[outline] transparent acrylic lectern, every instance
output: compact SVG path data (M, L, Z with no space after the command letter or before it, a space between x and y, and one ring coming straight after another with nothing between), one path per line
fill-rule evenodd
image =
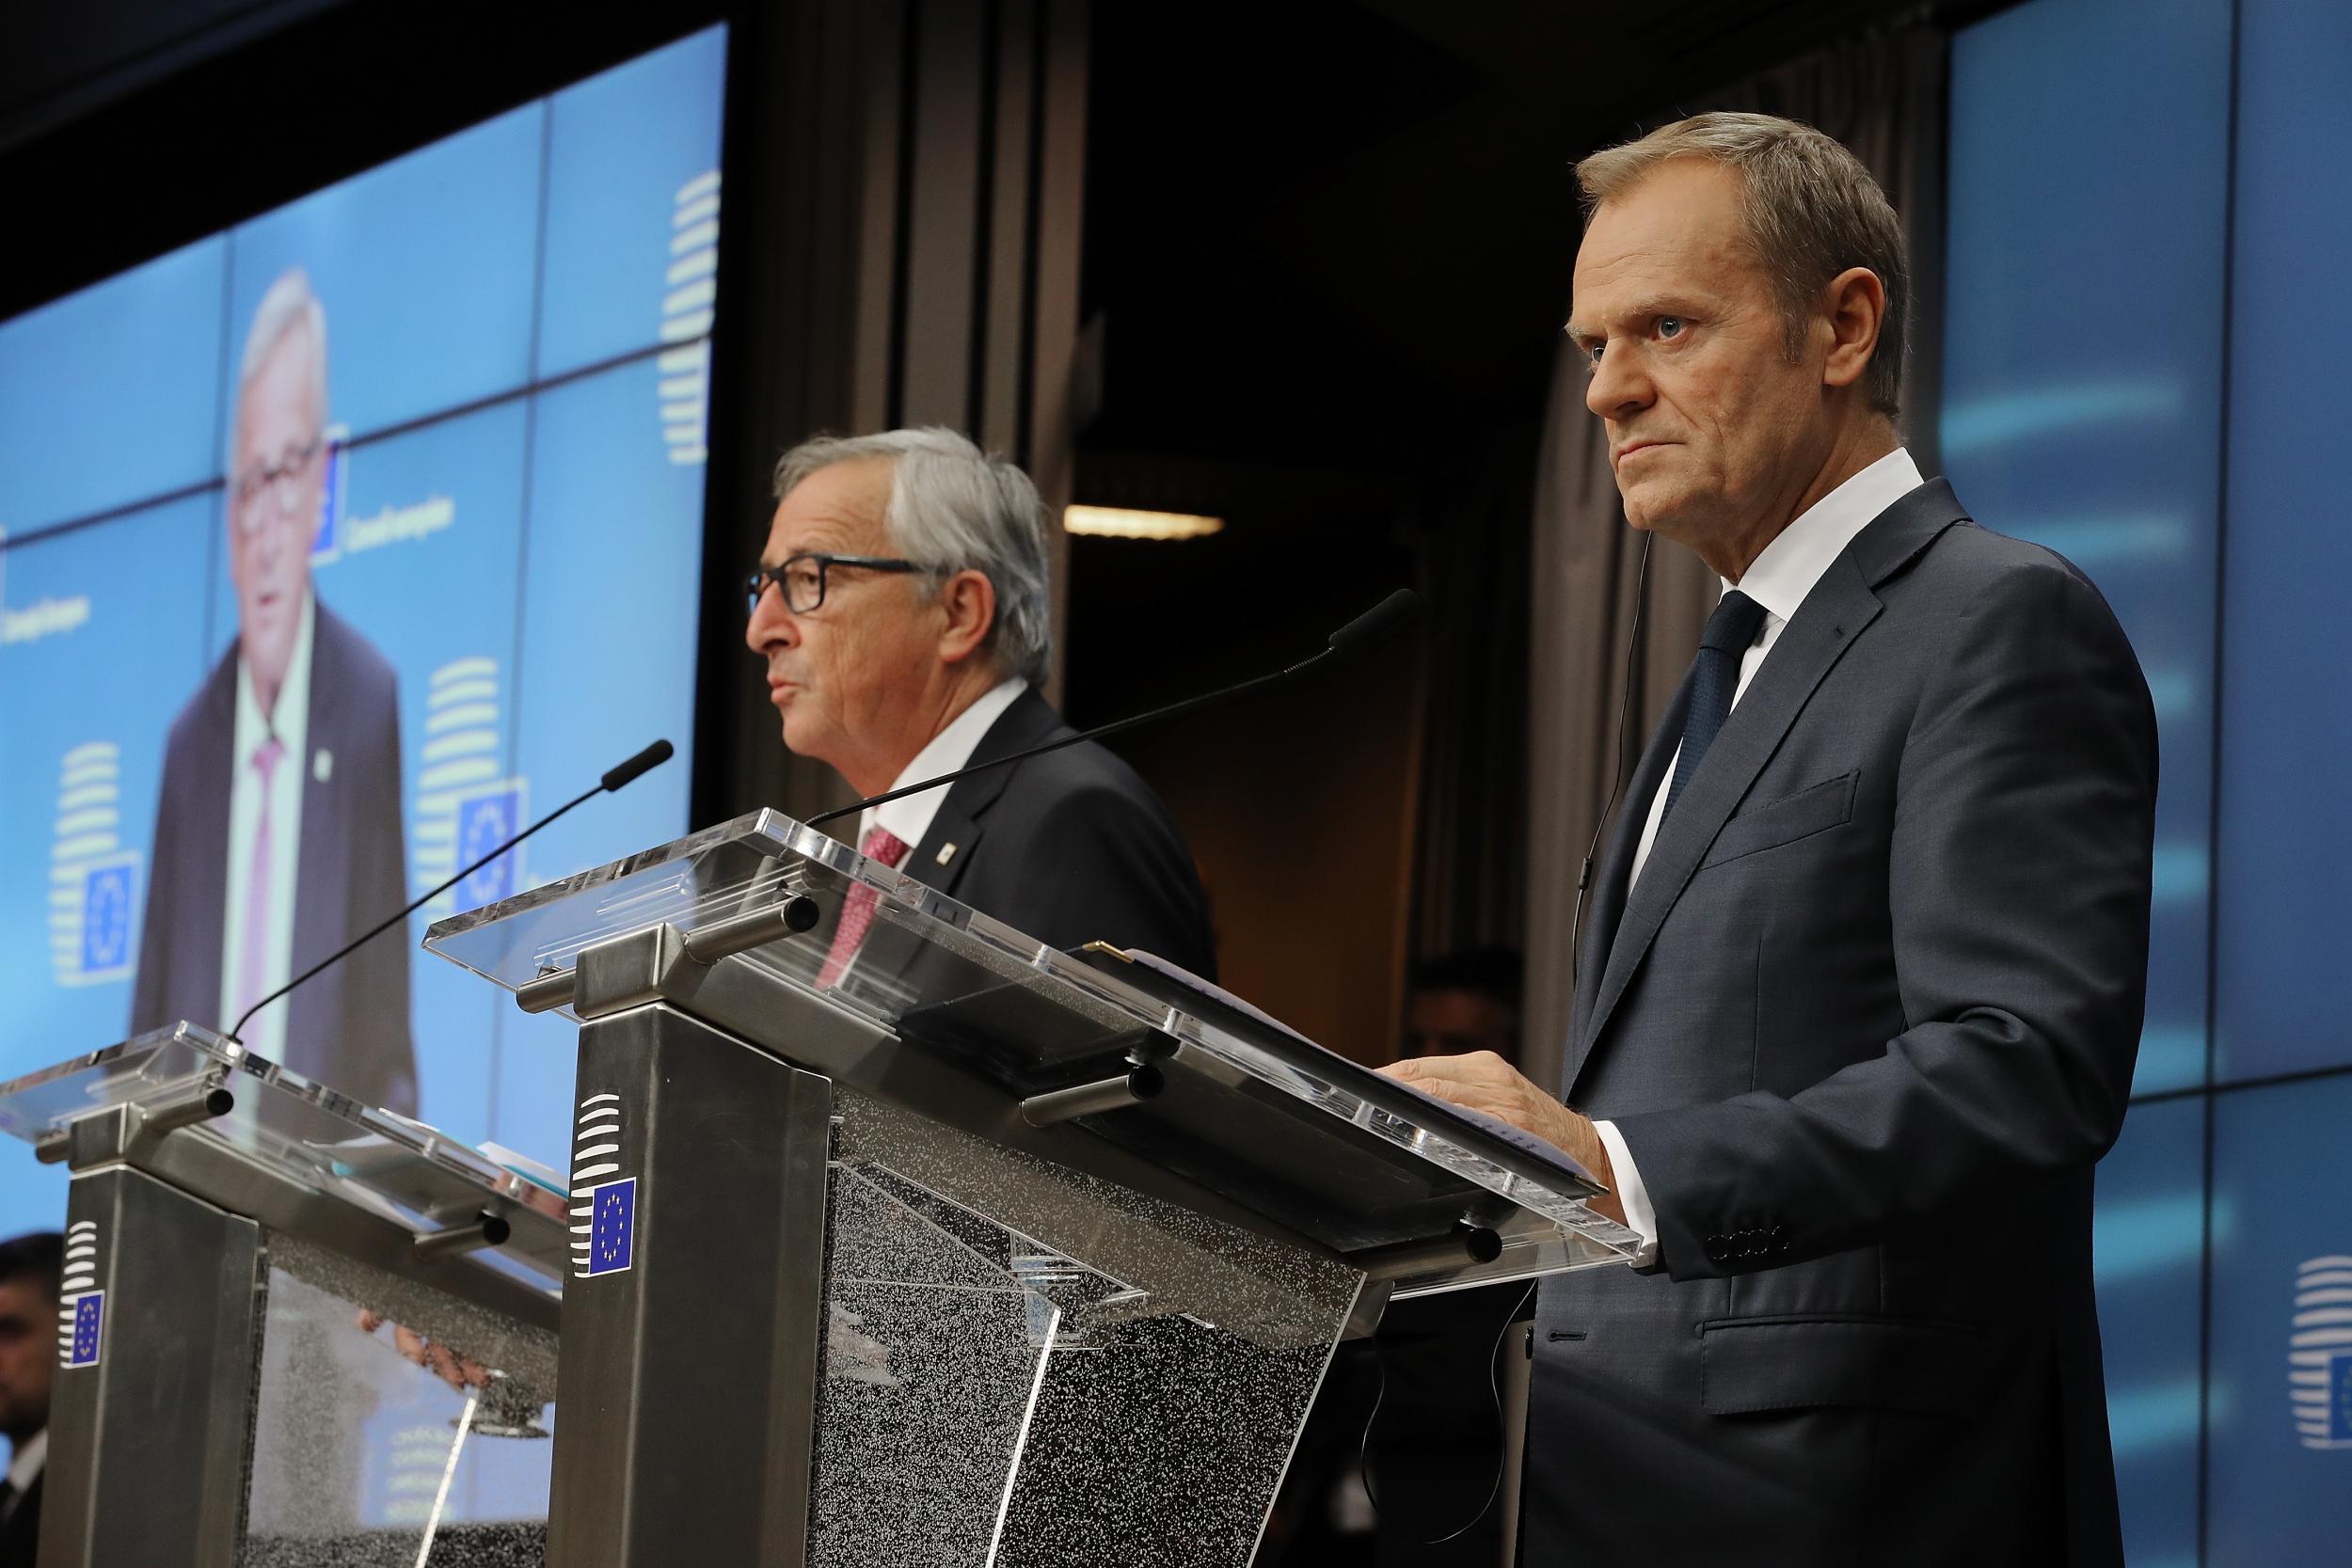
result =
M544 1560L560 1295L568 1252L567 1199L423 1127L361 1105L185 1023L0 1085L0 1128L72 1169L39 1563L45 1568L373 1568L378 1564L498 1568ZM461 1393L397 1349L399 1331L466 1350ZM363 1330L363 1310L397 1325Z
M762 812L434 927L425 945L514 992L526 1010L566 1009L580 1023L576 1121L548 1560L564 1568L1151 1564L1202 1568L1247 1564L1335 1341L1375 1323L1387 1298L1624 1260L1637 1238L1585 1207L1594 1184L1555 1150L1457 1113L1318 1048L1245 1005L1134 954L1056 952L787 817Z

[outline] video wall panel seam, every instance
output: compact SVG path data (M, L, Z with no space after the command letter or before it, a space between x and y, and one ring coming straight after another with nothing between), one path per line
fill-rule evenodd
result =
M610 372L650 361L683 348L708 347L712 339L708 334L676 342L656 342L475 399L336 440L338 451L355 451L589 379ZM180 500L226 491L226 480L218 476L144 497L92 513L0 537L0 553L122 519Z

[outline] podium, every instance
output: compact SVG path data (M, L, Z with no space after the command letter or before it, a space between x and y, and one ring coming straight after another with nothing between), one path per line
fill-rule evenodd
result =
M780 814L761 812L434 926L425 946L512 992L526 1011L564 1010L580 1025L559 1374L564 1396L551 1479L548 1561L566 1567L1157 1564L1196 1568L1248 1564L1334 1343L1375 1325L1388 1299L1626 1260L1639 1239L1586 1206L1597 1187L1557 1149L1438 1102L1321 1049L1265 1015L1140 953L1053 950Z
M1391 1299L1625 1260L1639 1239L1586 1207L1596 1185L1558 1150L1378 1076L1142 953L1053 950L778 814L761 812L434 926L426 946L580 1029L569 1176L548 1186L405 1118L360 1105L186 1023L0 1086L0 1126L73 1170L41 1568L874 1568L1248 1563L1336 1342L1371 1330ZM470 1381L459 1393L358 1326L364 1309L430 1340Z
M570 1225L564 1197L414 1122L360 1104L183 1023L0 1085L0 1128L72 1169L42 1518L42 1568L333 1568L344 1564L501 1565L543 1560L560 1302ZM461 1395L358 1324L363 1308L481 1359L497 1372Z

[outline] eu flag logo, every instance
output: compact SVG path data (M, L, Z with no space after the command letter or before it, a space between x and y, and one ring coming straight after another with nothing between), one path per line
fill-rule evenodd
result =
M628 1271L632 1265L634 1202L638 1179L630 1178L599 1184L591 1190L591 1245L585 1274L590 1276Z
M104 1291L100 1290L84 1292L74 1301L71 1339L65 1365L70 1368L95 1366L100 1360L100 1344L103 1315Z
M135 865L119 857L87 870L84 883L81 964L85 974L121 969L128 962L131 923L135 917L133 879Z
M456 807L459 864L469 864L521 829L522 791L520 781L504 781L461 800ZM458 889L460 899L470 909L507 899L518 892L517 851L509 850L469 874Z

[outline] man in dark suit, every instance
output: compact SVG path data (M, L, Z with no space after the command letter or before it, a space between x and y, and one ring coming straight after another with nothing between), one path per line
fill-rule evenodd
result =
M1571 335L1593 363L1587 404L1605 420L1628 518L1697 550L1726 584L1702 649L1632 773L1584 927L1563 1102L1484 1054L1398 1065L1400 1077L1506 1117L1576 1152L1609 1181L1655 1267L1581 1272L1545 1283L1536 1318L1523 1539L1531 1564L2121 1564L2090 1264L2091 1172L2122 1119L2142 1017L2155 770L2154 719L2137 660L2103 599L2068 562L1974 526L1947 484L1922 482L1895 434L1905 270L1899 225L1862 166L1827 136L1769 117L1706 116L1589 158L1579 172L1593 211L1576 268Z
M860 795L876 795L1072 734L1039 692L1050 666L1050 596L1044 509L1025 474L948 430L924 429L806 442L784 455L775 472L778 504L761 565L751 580L747 645L763 658L787 747L834 766ZM1085 742L872 809L860 825L862 851L1024 932L1064 949L1098 940L1152 952L1208 977L1216 972L1205 898L1190 856L1168 812L1131 768L1102 746ZM854 961L865 928L853 905L846 909L819 982L835 983Z
M0 1242L0 1434L9 1442L9 1461L0 1482L0 1568L34 1568L37 1559L41 1500L63 1274L63 1238L56 1232L39 1232Z
M226 1029L248 1007L406 901L396 673L368 641L317 600L309 562L325 496L326 397L325 316L300 271L277 280L258 308L245 352L234 419L227 504L230 574L238 595L239 637L174 722L167 750L131 1022L135 1033L186 1020ZM407 943L389 932L254 1018L243 1037L257 1053L362 1101L413 1115L418 1094L410 1030Z

